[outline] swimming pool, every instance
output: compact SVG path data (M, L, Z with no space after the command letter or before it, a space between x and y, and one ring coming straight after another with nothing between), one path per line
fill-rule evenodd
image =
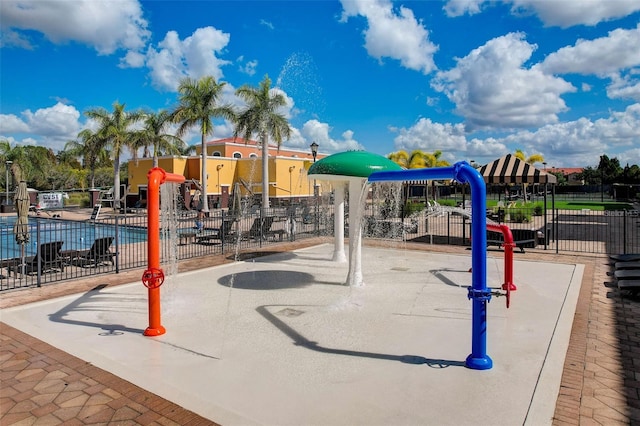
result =
M25 256L35 255L38 245L49 241L64 241L62 250L85 250L90 248L96 238L115 236L119 245L147 241L147 230L143 227L126 226L102 223L70 221L58 219L50 219L29 217L29 223L30 241L25 246ZM21 246L15 242L15 236L13 228L17 218L16 216L1 216L0 221L0 258L4 259L17 257L21 256Z

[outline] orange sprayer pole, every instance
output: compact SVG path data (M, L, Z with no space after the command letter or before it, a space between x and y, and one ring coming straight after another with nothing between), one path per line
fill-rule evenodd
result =
M144 332L144 336L158 336L163 334L167 331L161 324L160 299L160 287L164 280L164 273L160 266L160 222L159 207L160 209L159 193L160 185L165 182L170 182L181 183L185 181L184 176L170 173L166 173L163 169L157 167L152 169L147 173L148 180L147 203L148 221L147 225L148 257L148 269L143 273L142 280L143 284L148 288L149 326Z

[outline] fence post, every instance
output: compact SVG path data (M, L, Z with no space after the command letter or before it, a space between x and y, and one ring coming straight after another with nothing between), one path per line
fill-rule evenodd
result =
M627 209L623 210L623 253L627 253Z
M225 227L225 212L223 209L221 212L221 220L220 230L219 232L221 233L220 237L221 241L221 247L222 253L224 256L225 250L226 234L228 233L224 231L228 228ZM229 234L233 225L229 225ZM234 214L238 214L237 212Z
M116 260L115 261L116 273L119 273L119 261L120 257L119 242L119 215L115 215L115 241L116 257L115 255Z
M37 283L37 287L41 287L41 280L42 276L41 272L42 262L42 257L40 254L41 235L40 234L40 222L38 218L36 221L36 255L38 260L37 265L37 278L36 276ZM23 264L22 272L24 272L25 265Z

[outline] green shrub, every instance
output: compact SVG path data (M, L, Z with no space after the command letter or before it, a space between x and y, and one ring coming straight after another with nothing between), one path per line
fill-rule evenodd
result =
M455 207L457 204L456 200L452 199L438 199L437 201L439 205L444 206Z
M528 222L529 222L531 218L531 214L528 212L522 209L507 209L507 212L509 216L510 220L510 221L519 223Z
M89 207L90 205L89 195L87 193L77 192L75 193L69 193L69 198L64 201L64 205L85 207Z
M543 208L542 205L536 205L533 210L533 214L536 216L541 216L543 212Z
M417 213L425 209L424 203L407 202L404 207L404 216L406 217L410 216L415 213Z

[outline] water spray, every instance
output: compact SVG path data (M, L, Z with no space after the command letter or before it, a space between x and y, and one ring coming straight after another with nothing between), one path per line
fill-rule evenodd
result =
M159 213L160 203L159 191L160 185L166 182L182 183L186 180L184 176L165 172L163 169L157 167L151 169L148 173L147 211L148 215L147 224L148 258L148 267L143 274L142 278L142 282L148 290L149 320L149 325L143 334L146 336L158 336L163 334L167 331L161 324L160 293L160 287L164 281L164 272L160 266L160 217ZM206 198L206 193L202 195Z

